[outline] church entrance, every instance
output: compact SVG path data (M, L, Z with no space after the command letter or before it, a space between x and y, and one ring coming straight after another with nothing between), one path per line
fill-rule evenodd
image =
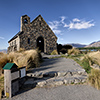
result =
M39 49L40 50L42 51L40 52L44 52L44 41L43 37L38 37L37 40L37 46Z

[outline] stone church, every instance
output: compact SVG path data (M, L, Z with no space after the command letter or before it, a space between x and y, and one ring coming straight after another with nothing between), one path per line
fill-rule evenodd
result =
M37 17L31 22L30 21L30 17L26 15L25 15L21 17L21 28L19 32L11 39L8 41L9 45L8 49L8 53L14 51L18 51L21 49L19 48L24 48L26 50L34 49L39 48L39 50L42 50L40 51L48 54L52 52L53 50L57 50L57 38L56 36L49 26L45 21L41 15L40 15Z

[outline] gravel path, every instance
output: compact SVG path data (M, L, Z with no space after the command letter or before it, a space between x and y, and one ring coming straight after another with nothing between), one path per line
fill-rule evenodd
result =
M47 87L37 88L30 89L21 93L20 94L13 97L13 98L7 100L100 100L100 91L99 91L94 88L87 85L61 85L61 86L46 88ZM53 59L45 59L45 60L42 64L40 68L36 68L34 71L33 69L31 73L47 72L54 71L62 71L77 70L77 69L80 70L82 69L82 67L78 65L75 61L71 59L61 58L57 58Z
M37 68L32 71L35 72L39 72L37 71L41 72L39 71L44 72L57 71L67 71L79 69L82 69L82 67L73 60L72 59L60 58L56 58L54 59L44 59L44 62L42 63L40 68Z
M28 91L16 96L11 99L8 100L100 100L100 91L95 89L95 88L85 85L72 85L66 86L65 85L61 86L52 88L36 88Z

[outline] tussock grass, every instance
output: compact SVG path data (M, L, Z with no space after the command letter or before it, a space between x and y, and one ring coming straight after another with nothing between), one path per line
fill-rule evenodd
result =
M1 76L0 79L0 98L1 100L2 92L4 89L4 76Z
M16 63L14 64L18 65L19 68L25 66L26 66L27 69L31 67L34 68L34 67L38 67L40 63L40 58L41 60L40 55L40 54L38 50L29 50L25 51L21 50L20 52L12 52L8 54L0 54L0 76L2 73L2 69L5 65L7 63Z
M51 54L52 55L58 55L58 54L57 50L53 50Z
M88 81L92 86L98 89L100 89L100 70L96 69L92 69L90 75L89 73Z
M100 51L96 51L98 52L92 52L87 54L88 58L89 56L95 64L100 65Z
M76 55L80 54L80 51L78 49L74 48L68 50L68 55Z

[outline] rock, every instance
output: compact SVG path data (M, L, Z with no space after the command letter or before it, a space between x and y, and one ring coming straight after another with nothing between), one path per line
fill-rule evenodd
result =
M86 82L87 78L83 77L79 77L79 79L80 79L82 83Z
M53 72L49 72L49 76L52 77L53 77L57 76L57 72L53 71L55 72L51 71Z
M72 72L68 71L66 75L67 77L71 77L72 76Z
M69 79L69 83L68 81L69 84L74 83L74 79Z
M68 53L65 53L65 56L68 56Z
M68 73L67 72L61 71L57 73L58 78L60 76L64 76Z
M32 77L33 75L33 73L28 73L27 76Z
M85 73L85 71L86 70L82 69L77 71L79 75L81 75Z
M45 85L46 85L46 81L42 80L44 81L37 82L37 86L42 87Z
M85 78L83 79L82 80L81 82L83 83L86 82L87 79Z
M77 78L75 78L74 81L75 84L82 82Z
M64 84L69 84L69 80L68 79L64 79L63 83L64 81Z
M51 72L47 72L43 74L43 77L53 77L57 76L57 72L53 71Z
M58 86L63 84L63 81L60 81L56 80L55 82L54 80L54 85Z
M79 73L76 71L71 71L72 75L77 75Z
M93 66L90 66L95 69L100 69L100 66L96 64L93 64Z

